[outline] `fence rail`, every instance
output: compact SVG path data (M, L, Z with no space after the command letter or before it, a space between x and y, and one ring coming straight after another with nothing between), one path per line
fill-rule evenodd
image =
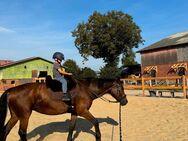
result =
M12 87L14 87L25 83L36 82L40 83L45 82L45 77L41 77L39 78L33 78L26 82L21 82L23 83L17 82L19 83L9 84L10 83L4 84L5 83L1 84L0 85L0 93L2 93L6 90Z
M8 89L9 88L14 87L16 85L14 84L0 84L0 93L1 93Z
M157 77L149 78L144 77L138 78L130 78L120 79L122 80L124 84L124 88L129 90L134 89L142 90L142 95L145 96L145 90L157 90L161 91L165 90L174 91L182 91L184 99L185 98L187 98L188 82L188 76L175 76L171 77Z

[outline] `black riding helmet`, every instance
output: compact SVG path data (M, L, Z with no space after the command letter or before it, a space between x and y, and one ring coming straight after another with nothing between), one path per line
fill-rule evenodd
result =
M58 59L61 61L64 60L64 55L60 52L55 52L53 55L53 59L57 58Z

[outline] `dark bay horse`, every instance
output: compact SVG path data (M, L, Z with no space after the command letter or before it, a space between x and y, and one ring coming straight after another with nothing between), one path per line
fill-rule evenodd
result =
M65 102L61 101L61 95L55 94L53 89L54 81L48 78L46 83L29 83L17 86L9 89L5 91L2 95L0 99L0 141L5 141L7 136L12 128L13 128L18 121L20 121L19 129L18 133L20 137L21 141L27 141L26 134L27 136L27 131L28 121L33 110L43 114L52 115L64 114L65 113L70 112L69 109L70 105ZM96 141L101 141L101 135L99 127L99 124L97 120L89 111L93 101L98 98L105 94L109 93L113 97L122 105L126 105L128 101L127 100L122 84L119 80L115 80L93 79L89 79L82 81L76 79L71 77L72 82L71 83L72 85L69 91L72 98L71 104L74 106L74 111L71 112L71 117L68 136L67 141L73 141L72 137L73 131L75 127L76 121L77 116L81 116L88 120L94 125L96 134ZM10 111L11 117L5 126L5 121L7 112L7 105ZM105 110L106 106L105 108L101 110Z

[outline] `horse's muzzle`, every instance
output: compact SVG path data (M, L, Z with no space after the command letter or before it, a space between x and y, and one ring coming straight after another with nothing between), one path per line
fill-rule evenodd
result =
M124 98L120 100L120 104L121 106L125 106L128 102L127 98L125 96Z

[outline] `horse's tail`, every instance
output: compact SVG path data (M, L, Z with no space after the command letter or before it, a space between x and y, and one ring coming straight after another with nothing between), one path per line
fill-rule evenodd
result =
M5 123L7 112L7 98L8 90L4 92L0 98L0 136L1 134L1 133L3 129Z

